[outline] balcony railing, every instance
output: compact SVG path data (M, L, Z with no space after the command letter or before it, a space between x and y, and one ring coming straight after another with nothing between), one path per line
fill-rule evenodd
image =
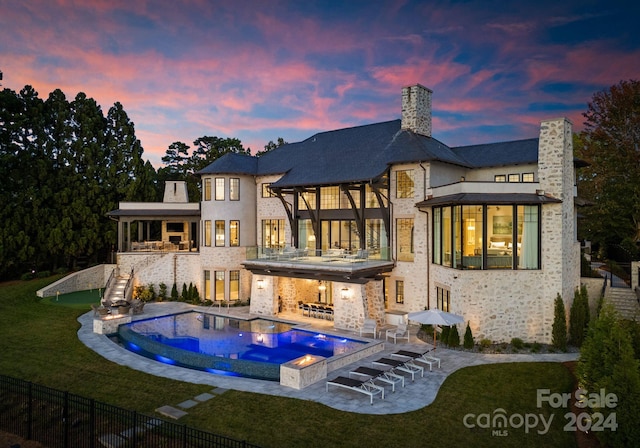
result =
M391 252L389 247L370 249L358 249L354 250L336 249L327 249L323 250L313 249L299 249L291 247L279 248L274 248L259 246L247 247L246 257L247 261L284 262L297 262L325 264L328 263L339 263L350 264L374 262L386 262L391 261Z

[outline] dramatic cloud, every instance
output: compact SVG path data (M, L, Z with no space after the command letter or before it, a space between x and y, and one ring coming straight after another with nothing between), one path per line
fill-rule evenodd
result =
M508 4L498 0L458 1L383 0L375 2L313 2L242 0L231 2L152 0L30 0L0 0L0 68L4 73L3 87L17 90L31 84L43 98L58 87L71 99L80 91L97 100L105 113L116 101L123 104L152 163L158 165L169 144L179 140L191 145L194 139L206 135L238 138L255 152L279 137L291 142L306 138L316 132L399 118L401 87L418 82L434 90L434 136L450 146L536 136L540 119L568 116L580 131L583 112L594 93L640 73L640 39L636 30L637 6L608 4L606 9L577 0Z

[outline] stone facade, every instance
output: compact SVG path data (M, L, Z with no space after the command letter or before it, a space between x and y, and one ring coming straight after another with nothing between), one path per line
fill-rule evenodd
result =
M402 128L411 130L416 133L427 136L431 136L432 121L431 120L431 100L432 90L418 84L411 86L402 88Z
M540 126L538 162L511 166L484 166L473 168L436 159L423 162L392 164L388 172L389 188L388 193L390 221L389 242L394 268L382 279L370 280L365 284L334 281L324 283L334 306L334 326L339 329L358 330L365 318L373 318L382 325L387 312L407 313L437 306L436 299L439 289L449 293L451 312L462 315L470 325L476 340L508 341L516 337L532 342L550 343L554 299L558 293L563 297L568 310L579 282L579 248L574 200L575 190L571 123L567 119L544 120ZM231 201L226 191L224 201L206 200L201 203L202 230L206 221L224 220L228 232L230 220L240 220L240 247L229 247L229 234L225 235L225 247L206 246L202 237L199 253L119 256L118 265L124 270L136 265L136 283L194 283L204 292L204 272L220 271L225 271L225 298L229 293L229 271L240 271L240 300L251 299L251 314L275 317L280 311L298 311L298 301L311 302L318 300L318 279L330 271L325 267L303 279L299 273L290 276L257 275L243 268L250 246L293 246L293 232L282 202L277 197L263 196L263 185L278 181L282 175L207 175L214 186L215 179L223 177L227 186L231 177L240 178L240 201ZM497 194L510 193L527 196L529 204L540 204L540 269L456 269L432 263L433 229L431 206L415 206L428 198L449 197L467 194ZM431 136L431 90L416 84L402 90L402 127L422 136ZM263 220L278 220L278 230L284 229L282 236L267 242L263 233ZM532 175L533 180L498 183L493 176L513 173ZM405 180L410 177L413 195L397 194L398 177L401 170ZM294 198L289 194L284 200L290 205L294 204ZM345 212L339 220L350 219ZM548 202L537 199L548 195ZM379 249L387 242L381 238Z

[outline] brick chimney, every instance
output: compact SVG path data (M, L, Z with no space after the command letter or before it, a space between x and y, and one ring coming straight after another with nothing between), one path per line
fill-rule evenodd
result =
M431 137L432 118L431 117L431 99L432 91L429 89L419 84L402 88L402 111L401 128L406 129L425 136Z

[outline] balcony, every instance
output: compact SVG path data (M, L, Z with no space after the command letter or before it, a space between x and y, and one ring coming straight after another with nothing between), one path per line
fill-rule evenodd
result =
M386 272L390 272L396 264L390 257L390 248L386 247L379 249L349 251L341 249L315 250L311 249L299 249L288 247L281 249L255 246L247 248L247 255L244 264L245 268L256 274L358 283L364 284L369 281L381 279L381 275Z

